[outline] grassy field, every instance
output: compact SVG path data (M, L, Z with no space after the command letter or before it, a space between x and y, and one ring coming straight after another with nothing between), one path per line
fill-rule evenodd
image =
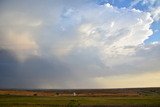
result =
M96 94L97 96L86 96L88 95L83 96L64 96L60 95L54 96L37 96L17 95L11 95L1 94L0 97L0 107L62 107L94 107L92 106L99 107L160 107L160 100L159 89L155 91L154 89L148 91L141 89L141 91L140 95L136 96L130 96L130 92L140 92L136 90L137 91L126 91L126 90L122 93L125 93L125 96L121 93L121 96L117 94L117 96L99 96ZM103 94L109 91L107 90L95 91L95 90L91 93L93 94L98 93L102 93L100 94L105 95ZM66 92L61 90L61 94L62 92L66 94L67 92L70 93L71 91L70 89ZM112 90L112 94L116 92L120 92L122 91L116 90ZM85 93L89 90L85 90L83 91L82 90L80 91L81 93ZM126 92L127 94L128 92L129 96L126 96ZM109 92L111 91L110 89Z

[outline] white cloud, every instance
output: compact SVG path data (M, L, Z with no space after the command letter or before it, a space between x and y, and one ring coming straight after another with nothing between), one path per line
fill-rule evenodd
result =
M141 0L143 4L148 4L152 6L157 5L159 5L160 3L160 1L158 0Z
M135 49L138 45L143 44L143 42L154 32L150 29L151 23L152 25L153 20L150 13L138 11L134 9L133 10L125 9L119 9L108 4L110 6L106 6L96 7L96 9L88 10L87 11L82 13L82 17L84 17L85 23L83 21L78 30L79 32L79 41L78 46L81 48L95 48L101 53L102 59L106 59L109 57L116 57L120 55L127 55L134 54ZM85 17L91 11L92 11L92 15L91 13L88 17ZM94 15L98 12L100 14ZM133 47L131 48L126 48L128 47Z
M160 7L156 7L158 8L153 8L151 11L152 16L155 21L159 21L160 19Z
M158 0L133 0L131 3L130 8L132 8L138 4L139 3L141 3L143 5L148 5L149 7L149 8L160 5L160 1Z
M160 43L157 41L152 42L153 45L156 45Z
M132 0L131 4L129 8L132 8L140 2L144 0Z
M149 51L153 49L149 47L144 47L138 50L137 49L144 45L144 41L154 32L150 28L153 21L151 14L147 12L143 12L135 9L119 9L112 6L112 8L104 6L99 6L95 8L90 7L84 8L79 9L77 13L82 19L78 25L76 23L73 28L78 28L73 32L77 32L75 36L74 44L72 40L68 43L74 47L67 53L68 57L65 59L70 66L74 66L72 69L77 72L77 76L81 74L90 77L90 78L98 76L113 75L130 74L147 71L148 72L154 68L158 69L159 65L155 64L156 66L152 67L149 65L153 65L150 62L155 63L159 61L151 57L149 63L140 65L136 63L142 63L146 61L149 56L142 56L144 55L139 56L138 54L144 52L146 48L149 48ZM68 45L66 44L65 47ZM141 52L138 51L141 50Z
M67 8L59 9L58 13L52 17L48 18L44 17L37 19L31 16L24 13L18 12L14 14L10 12L6 17L6 13L2 15L1 26L4 26L4 22L8 22L8 24L4 31L9 32L10 28L12 33L16 32L16 37L21 34L27 40L29 45L27 45L31 50L28 49L29 53L33 53L30 51L35 50L41 52L40 54L50 55L54 55L60 58L66 57L76 50L91 49L96 50L97 54L101 61L107 65L116 65L122 62L123 56L130 56L135 54L135 49L147 39L154 32L150 28L153 21L151 14L147 12L143 12L135 9L119 8L113 6L108 3L104 5L96 5L90 4L79 7L74 7L74 6ZM52 22L50 18L56 18ZM11 26L17 27L11 30ZM8 15L12 17L11 21ZM110 61L105 61L110 58ZM58 19L54 16L59 17ZM8 34L6 32L6 37ZM12 47L14 48L14 44ZM26 46L22 48L26 48Z
M151 15L155 21L158 21L160 18L160 1L158 0L133 0L131 3L130 8L132 8L138 4L139 3L143 4L141 5L145 5L149 8L148 9L144 10L150 12L151 14Z
M10 25L5 29L11 29L12 25L18 27L11 30L19 32L26 32L30 34L33 42L35 40L35 44L39 45L40 49L48 48L48 53L53 52L52 56L53 55L57 55L61 57L71 53L73 49L78 48L96 48L100 53L101 59L107 59L109 55L109 57L113 57L121 55L129 55L134 53L135 48L125 48L128 47L135 47L141 44L152 34L152 29L151 31L150 26L153 21L151 17L150 13L144 12L134 9L125 9L127 8L120 9L111 5L108 3L102 6L90 4L79 7L73 7L59 9L59 13L55 14L49 18L44 17L37 19L25 13L19 12L11 12L7 14L2 15L1 26L4 26L6 21ZM50 19L54 17L56 19ZM46 29L47 27L52 29ZM41 38L44 38L42 42ZM55 8L52 9L55 11ZM9 18L12 17L12 20ZM49 12L49 14L53 12Z

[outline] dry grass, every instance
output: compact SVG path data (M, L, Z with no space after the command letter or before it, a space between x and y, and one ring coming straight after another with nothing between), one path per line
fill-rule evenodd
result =
M0 90L0 95L12 95L29 96L73 96L74 91L75 92L77 96L111 96L115 97L128 96L139 96L156 95L160 95L160 88L133 88L129 89L82 89L76 90L72 89L64 90Z

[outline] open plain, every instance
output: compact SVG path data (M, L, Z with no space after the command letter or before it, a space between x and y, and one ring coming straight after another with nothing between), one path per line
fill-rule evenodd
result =
M44 90L0 90L0 107L160 107L160 88L130 88L128 89L68 89Z

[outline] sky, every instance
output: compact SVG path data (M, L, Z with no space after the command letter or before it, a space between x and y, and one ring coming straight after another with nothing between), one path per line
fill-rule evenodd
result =
M160 0L0 0L0 88L34 89L76 89L99 88L120 88L143 87L160 87Z

